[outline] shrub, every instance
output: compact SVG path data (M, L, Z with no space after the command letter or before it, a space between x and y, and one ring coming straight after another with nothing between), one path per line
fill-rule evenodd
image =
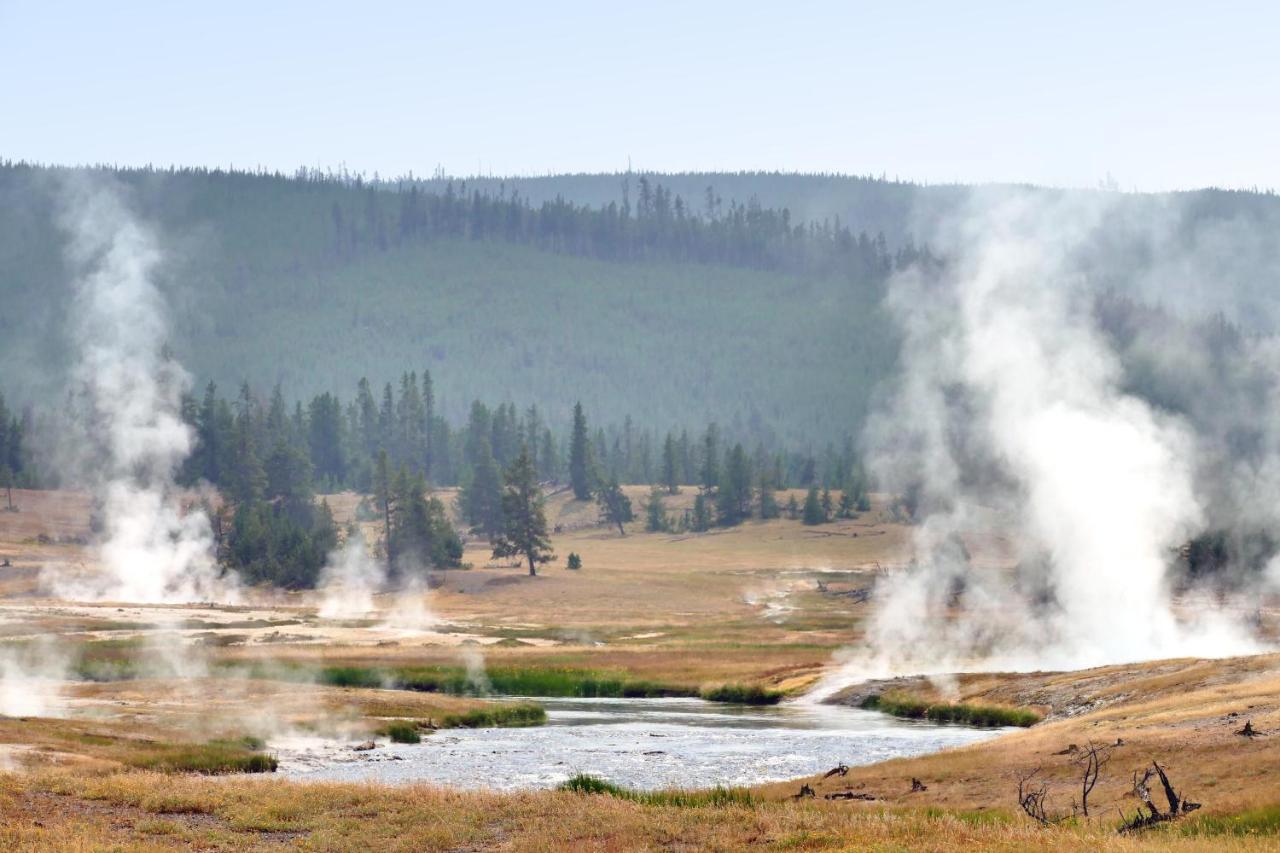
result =
M377 733L388 737L392 742L406 744L416 744L421 742L421 735L416 725L408 721L393 721L379 728Z
M582 561L580 555L571 551L567 558L567 569L572 570L580 570L582 567Z

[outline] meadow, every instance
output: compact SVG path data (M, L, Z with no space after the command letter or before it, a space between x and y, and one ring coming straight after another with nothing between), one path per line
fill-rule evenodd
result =
M38 634L54 636L69 649L74 682L45 715L0 720L0 845L13 849L227 849L459 849L849 849L1273 849L1280 820L1280 753L1269 733L1280 729L1280 656L1162 661L1069 673L963 673L946 686L925 678L866 685L832 697L912 717L1021 727L981 744L747 789L637 792L584 776L557 790L510 793L291 781L271 775L270 738L286 731L406 743L433 737L449 727L540 724L537 696L676 695L740 702L800 696L861 640L871 603L849 594L906 565L909 534L878 497L871 513L811 529L787 518L701 534L646 534L633 524L624 538L596 523L593 509L556 495L549 502L557 559L533 579L472 543L464 556L469 568L449 572L422 599L415 624L376 619L320 620L315 595L256 590L235 606L150 607L62 602L41 598L36 569L51 561L93 572L81 496L18 492L23 511L1 515L0 633L5 649L27 648ZM1157 760L1199 811L1137 835L1118 835L1119 815L1134 813L1133 773ZM1090 799L1091 816L1072 815L1083 749L1106 745L1111 757ZM1048 787L1053 826L1042 826L1021 813L1016 792L1019 777L1035 770ZM996 536L975 536L967 545L975 560L1006 561L1008 545ZM330 497L340 522L355 512L356 495ZM154 650L184 648L183 671ZM569 572L563 560L570 551L583 555L583 569ZM1266 737L1237 736L1246 719ZM513 704L488 693L534 696Z

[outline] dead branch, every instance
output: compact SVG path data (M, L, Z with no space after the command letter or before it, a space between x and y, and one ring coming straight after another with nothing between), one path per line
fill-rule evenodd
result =
M1133 775L1134 781L1133 793L1147 808L1146 814L1139 808L1132 817L1126 817L1121 810L1122 825L1118 831L1123 834L1138 831L1160 823L1171 821L1201 807L1200 803L1191 802L1175 790L1164 768L1154 761L1151 768L1147 768L1139 780L1136 770ZM1159 777L1168 806L1167 811L1163 811L1153 802L1149 784L1153 777Z
M801 787L798 793L792 796L792 799L797 800L804 798L816 798L816 791L809 785L805 782Z
M850 768L842 762L823 775L824 779L837 775L844 777Z
M1243 728L1234 732L1236 735L1251 738L1262 736L1262 733L1252 727L1251 720L1247 720Z
M1042 770L1038 767L1034 770L1018 776L1018 799L1020 807L1027 815L1041 824L1047 826L1062 821L1062 817L1051 817L1047 810L1048 784L1042 780L1037 785L1033 785Z

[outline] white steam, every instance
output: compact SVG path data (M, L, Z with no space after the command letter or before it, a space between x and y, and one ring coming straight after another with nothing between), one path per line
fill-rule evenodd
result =
M60 692L69 674L70 661L65 650L52 637L44 637L0 649L0 715L14 717L60 717L65 711Z
M371 556L362 533L354 530L340 546L331 553L320 577L321 602L316 614L325 619L350 619L378 615L377 627L410 633L425 631L439 623L427 604L428 591L415 573L402 589L385 593L389 583L386 563Z
M385 566L369 556L363 536L354 531L340 547L331 553L325 566L322 570L319 583L323 596L317 615L327 619L347 619L365 616L375 611L374 595L382 589L386 582Z
M1176 547L1200 530L1204 515L1196 490L1197 437L1186 423L1123 391L1120 361L1096 326L1090 289L1083 287L1076 253L1097 234L1105 209L1098 199L1014 193L980 204L938 240L948 265L902 272L892 281L887 305L905 329L900 381L887 407L868 427L869 462L888 489L910 491L918 501L914 542L916 564L877 587L877 609L868 630L868 650L836 678L993 667L1071 668L1189 654L1212 656L1248 652L1254 644L1209 604L1198 608L1195 621L1176 615L1167 573ZM971 559L999 535L1013 536L1017 571L993 559Z
M210 523L203 512L181 504L174 476L195 443L191 428L181 419L181 399L191 380L184 370L163 352L167 333L163 298L153 279L162 258L154 234L135 219L114 187L84 178L67 180L61 223L68 236L67 261L77 273L71 331L77 354L71 380L83 434L62 460L71 478L89 485L99 506L102 530L97 550L102 566L102 575L92 578L46 577L54 592L64 598L162 603L235 599L235 590L218 572Z

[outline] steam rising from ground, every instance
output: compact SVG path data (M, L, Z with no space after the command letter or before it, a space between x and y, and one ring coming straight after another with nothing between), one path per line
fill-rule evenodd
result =
M153 281L162 257L154 234L135 219L113 186L81 176L66 180L61 223L68 236L67 260L77 276L70 329L78 356L72 370L72 394L80 432L64 441L60 462L68 479L89 485L99 506L102 534L97 547L104 573L91 579L51 576L46 579L59 597L87 600L113 600L154 603L234 599L235 589L217 572L210 523L204 512L182 506L174 480L177 469L193 448L193 431L181 418L181 396L191 383L188 375L164 350L167 332L163 298Z
M362 535L355 533L348 536L342 546L331 553L321 575L319 585L324 595L317 615L327 619L350 619L368 615L375 610L374 596L387 583L384 564L371 558Z
M369 552L363 534L353 530L338 549L331 553L321 575L319 586L322 596L317 615L326 619L351 619L379 614L379 627L408 632L422 631L438 623L426 602L428 591L413 575L402 589L384 594L380 602L374 598L386 590L389 580L385 562L374 558Z
M15 717L38 716L48 717L62 715L61 689L70 668L70 662L64 649L52 638L37 638L30 641L0 649L0 715Z
M1212 656L1249 652L1254 643L1211 603L1195 608L1196 618L1176 616L1167 573L1178 545L1202 530L1205 515L1196 482L1198 437L1188 423L1126 392L1120 359L1097 325L1080 258L1105 225L1106 205L1098 198L1011 193L984 200L934 241L949 260L943 268L916 268L895 276L886 302L904 330L900 381L867 432L868 459L887 490L909 494L916 503L915 567L880 584L868 637L870 650L839 677L997 667L1069 668L1188 654ZM1013 535L1018 570L976 564L964 542L1002 532Z

